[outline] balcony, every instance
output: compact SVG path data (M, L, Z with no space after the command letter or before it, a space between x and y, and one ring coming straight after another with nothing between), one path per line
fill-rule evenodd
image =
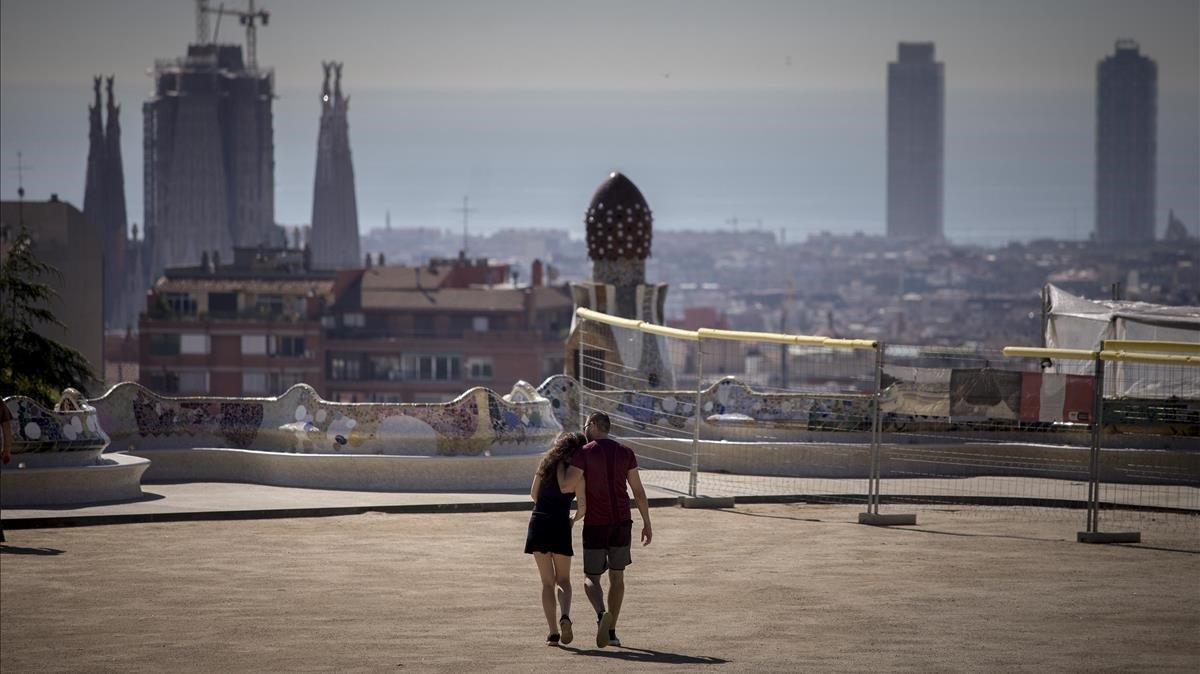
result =
M291 311L271 312L252 308L229 312L212 312L198 311L193 313L175 311L166 306L160 305L151 308L141 314L144 319L158 321L193 322L198 323L216 321L268 323L295 323L310 321L302 312Z

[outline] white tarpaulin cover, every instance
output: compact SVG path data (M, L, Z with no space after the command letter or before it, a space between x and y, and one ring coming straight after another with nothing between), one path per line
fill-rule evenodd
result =
M1168 306L1134 301L1090 300L1070 294L1053 285L1049 285L1049 308L1045 339L1048 348L1098 349L1103 340L1144 340L1200 343L1200 306ZM1106 394L1127 397L1164 398L1200 398L1200 367L1142 365L1118 362L1106 364ZM1055 370L1060 373L1091 374L1093 366L1091 362L1071 361L1055 361Z

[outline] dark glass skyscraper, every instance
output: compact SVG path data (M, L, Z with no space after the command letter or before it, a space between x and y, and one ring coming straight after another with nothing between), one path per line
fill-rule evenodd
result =
M1140 54L1138 44L1129 39L1116 42L1115 53L1103 59L1097 66L1096 187L1095 238L1102 242L1148 242L1155 238L1157 93L1157 66L1153 60Z
M899 44L897 61L888 64L887 148L887 232L890 237L937 239L943 236L944 93L944 65L934 60L934 43L903 43Z

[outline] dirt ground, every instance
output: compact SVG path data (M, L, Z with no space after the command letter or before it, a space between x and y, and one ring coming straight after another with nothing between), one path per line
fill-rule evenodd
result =
M573 569L577 636L571 648L546 648L535 565L522 551L527 513L412 515L371 514L332 518L145 524L11 531L0 556L0 670L9 671L317 671L536 670L737 671L1190 670L1200 667L1200 555L1157 539L1155 548L1079 545L1059 525L1031 524L979 508L969 516L924 510L918 527L886 529L855 525L858 506L760 505L721 511L654 509L654 545L635 551L619 633L625 647L596 650L578 562Z

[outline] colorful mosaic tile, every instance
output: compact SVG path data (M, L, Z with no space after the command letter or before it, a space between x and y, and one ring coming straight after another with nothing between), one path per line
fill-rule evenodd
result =
M21 455L71 453L70 463L81 465L93 462L109 443L109 438L98 421L96 409L86 405L79 411L64 411L48 410L30 398L18 396L3 399L13 417L11 425L13 443L12 452L18 463L22 461ZM37 459L30 461L34 466L38 463Z
M135 383L122 383L91 402L98 411L101 424L110 430L114 448L131 449L222 447L300 453L427 455L462 456L543 452L562 428L551 402L526 383L504 398L485 388L473 388L451 402L426 404L338 403L322 400L312 388L300 383L277 398L166 397L154 393Z

